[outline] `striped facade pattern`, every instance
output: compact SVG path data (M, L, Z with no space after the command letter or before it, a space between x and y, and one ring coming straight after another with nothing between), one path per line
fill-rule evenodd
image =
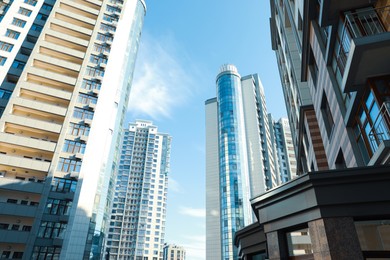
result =
M336 158L341 148L347 168L351 167L362 166L357 163L358 159L353 151L352 147L354 140L351 139L344 121L345 107L341 97L341 93L338 86L332 70L326 64L324 58L324 53L321 48L322 41L318 32L316 32L316 28L311 23L310 34L310 43L318 68L318 77L316 86L314 85L312 77L310 73L309 86L312 94L313 102L320 131L323 144L328 162L331 169L335 168ZM333 128L329 137L328 136L321 111L321 101L323 97L323 93L325 93L331 112L334 123Z

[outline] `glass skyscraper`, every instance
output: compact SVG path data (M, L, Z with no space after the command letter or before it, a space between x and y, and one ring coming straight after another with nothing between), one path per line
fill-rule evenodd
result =
M138 120L134 123L130 123L128 129L124 130L120 155L119 168L115 189L115 194L112 207L106 249L107 259L162 260L165 230L166 208L168 177L170 158L171 137L169 135L157 132L157 127L153 125L150 121Z
M206 258L228 260L237 258L237 250L234 246L233 240L236 231L253 222L253 216L250 206L250 198L278 185L280 181L277 152L272 122L269 122L265 101L264 91L259 78L257 74L241 77L234 65L223 65L216 79L217 97L206 101Z

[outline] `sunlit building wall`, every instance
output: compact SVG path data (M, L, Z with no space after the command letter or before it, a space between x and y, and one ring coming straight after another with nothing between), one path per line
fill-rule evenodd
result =
M163 260L185 260L186 258L186 252L184 248L185 247L175 245L173 244L165 244L164 249Z
M124 130L122 142L117 180L115 187L115 193L111 213L106 249L108 259L150 259L162 260L164 243L166 215L166 206L170 157L171 138L168 134L159 133L157 127L153 125L151 121L138 120L134 123L130 123L128 129Z
M39 259L100 259L103 245L116 171L115 159L119 152L120 131L124 118L141 31L146 10L144 1L60 0L56 1L26 0L3 2L1 6L0 41L0 106L3 110L0 122L0 201L2 209L0 213L0 254L7 258Z

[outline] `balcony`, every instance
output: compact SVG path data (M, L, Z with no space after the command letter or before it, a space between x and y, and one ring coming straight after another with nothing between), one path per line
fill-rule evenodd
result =
M373 152L373 155L368 165L386 164L390 162L390 102L385 102L382 106L376 119L375 120L373 125L368 135L371 148Z
M339 29L335 45L332 66L341 89L345 92L349 92L358 91L365 83L368 77L381 75L389 73L390 63L390 24L389 20L390 12L390 6L386 6L381 8L376 8L371 7L360 9L355 12L348 11L344 13L344 22Z

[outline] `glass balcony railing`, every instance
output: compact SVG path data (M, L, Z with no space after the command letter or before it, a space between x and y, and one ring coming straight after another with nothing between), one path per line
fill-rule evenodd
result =
M390 31L390 6L386 6L381 8L368 7L354 11L350 11L344 12L344 16L340 24L335 45L332 66L339 84L341 84L351 46L351 40L357 38L375 35Z
M373 123L373 125L368 135L370 143L373 153L375 153L378 149L379 145L385 140L390 140L390 102L385 102L381 107L378 115Z

